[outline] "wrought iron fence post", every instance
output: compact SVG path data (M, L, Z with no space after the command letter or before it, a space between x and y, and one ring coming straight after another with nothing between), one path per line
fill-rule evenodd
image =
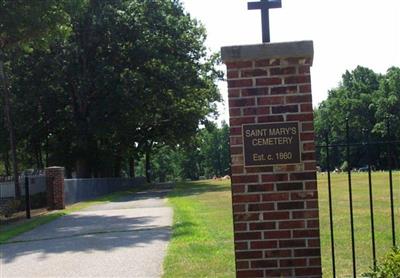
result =
M387 150L388 162L389 176L390 196L391 213L392 231L392 239L393 247L397 246L396 245L396 232L395 223L394 202L393 182L392 165L392 145L390 139L391 141L391 132L390 117L386 117L387 121Z
M325 140L326 146L326 163L327 167L328 183L328 187L329 207L330 227L331 243L332 264L332 269L333 277L335 278L336 276L335 251L334 236L333 219L332 198L331 182L330 163L330 156L329 135L327 132Z
M31 218L31 209L30 194L29 181L29 177L27 176L25 176L25 200L26 214L26 218L29 219Z
M370 212L371 220L370 218L371 224L371 237L372 245L373 265L373 269L376 270L376 252L375 235L374 214L373 194L372 181L371 157L370 148L370 140L369 133L368 131L364 129L363 131L366 138L366 149L368 165L368 172L369 192Z
M349 193L350 216L351 231L352 251L353 273L353 278L357 277L356 272L356 265L355 246L354 225L353 205L352 194L352 181L351 172L350 151L350 135L349 120L350 119L346 118L346 147L347 161L347 165Z

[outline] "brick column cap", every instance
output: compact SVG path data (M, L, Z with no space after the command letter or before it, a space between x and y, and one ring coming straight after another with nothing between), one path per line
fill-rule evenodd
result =
M45 170L50 169L64 169L64 167L56 166L51 166L53 167L49 167L45 168Z
M313 41L294 41L292 42L268 43L249 45L229 46L221 48L221 57L223 62L227 62L245 60L264 59L287 58L291 58L302 57L311 59L311 65L313 58L314 53L313 46Z

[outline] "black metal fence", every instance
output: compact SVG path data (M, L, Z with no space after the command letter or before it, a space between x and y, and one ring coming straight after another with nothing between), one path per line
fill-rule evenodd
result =
M361 170L368 173L368 183L369 207L370 223L371 247L371 268L376 270L377 262L377 247L375 233L376 229L375 225L374 194L373 188L374 186L372 178L374 174L373 168L374 166L371 160L371 150L376 148L385 149L386 157L381 159L388 159L384 162L387 166L385 170L388 176L388 184L390 195L387 204L390 207L391 239L393 247L397 245L396 238L396 231L395 208L400 204L395 204L394 191L394 187L399 185L394 180L393 174L395 167L399 167L399 158L395 154L397 149L400 144L400 140L392 140L390 133L383 141L370 141L368 134L365 134L365 140L362 142L351 142L349 122L347 119L346 124L346 131L345 142L338 143L336 142L330 142L328 133L323 143L316 146L319 153L324 152L324 157L321 158L320 164L324 164L325 168L327 181L329 222L331 259L332 263L332 276L337 278L337 267L336 263L337 255L335 252L335 238L333 202L332 187L336 185L332 180L333 165L331 163L332 152L340 150L345 152L345 157L347 164L345 171L347 174L349 209L351 247L352 269L352 276L356 277L360 275L357 271L357 260L355 234L355 228L354 223L355 219L353 203L354 202L352 178L356 165L352 165L351 150L355 148L361 149L364 153L366 157L366 164Z

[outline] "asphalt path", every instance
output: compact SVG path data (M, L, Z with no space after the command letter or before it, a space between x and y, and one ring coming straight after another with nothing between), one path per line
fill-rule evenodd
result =
M0 270L0 277L134 277L146 278L161 277L163 260L171 233L173 211L165 202L165 197L169 189L160 188L123 197L113 202L94 206L82 211L73 213L14 238L8 243L0 246L1 261Z

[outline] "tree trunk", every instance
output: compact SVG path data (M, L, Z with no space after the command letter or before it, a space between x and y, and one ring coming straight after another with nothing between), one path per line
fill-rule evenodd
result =
M120 155L116 155L114 158L113 177L121 177L122 161L122 159Z
M3 54L0 49L0 81L2 85L3 91L4 103L4 107L6 118L6 122L9 130L9 134L11 153L14 181L15 191L15 195L16 199L21 199L21 191L19 185L18 163L17 159L16 144L16 140L15 133L11 111L11 105L9 88L7 82L7 78L5 74L4 69Z
M11 175L10 172L10 168L9 153L10 152L6 151L4 153L4 162L5 172L6 176L10 176Z
M49 167L49 162L48 160L49 156L49 152L48 150L49 148L48 135L46 135L45 146L45 166L46 168Z
M135 162L134 157L131 156L129 159L129 172L130 178L133 178L131 179L135 178Z
M42 153L42 149L40 145L40 143L38 147L39 153L38 152L39 156L39 162L40 164L38 169L40 169L38 170L44 169L43 158Z
M40 151L40 146L39 144L35 144L34 150L36 163L36 167L37 169L41 169L42 168L41 165L42 165L41 162L41 158L40 154L41 150Z
M145 167L146 181L149 183L151 183L151 175L150 158L150 148L147 148L145 154Z
M80 158L76 160L76 177L79 178L91 178L89 167L89 164L86 158Z

